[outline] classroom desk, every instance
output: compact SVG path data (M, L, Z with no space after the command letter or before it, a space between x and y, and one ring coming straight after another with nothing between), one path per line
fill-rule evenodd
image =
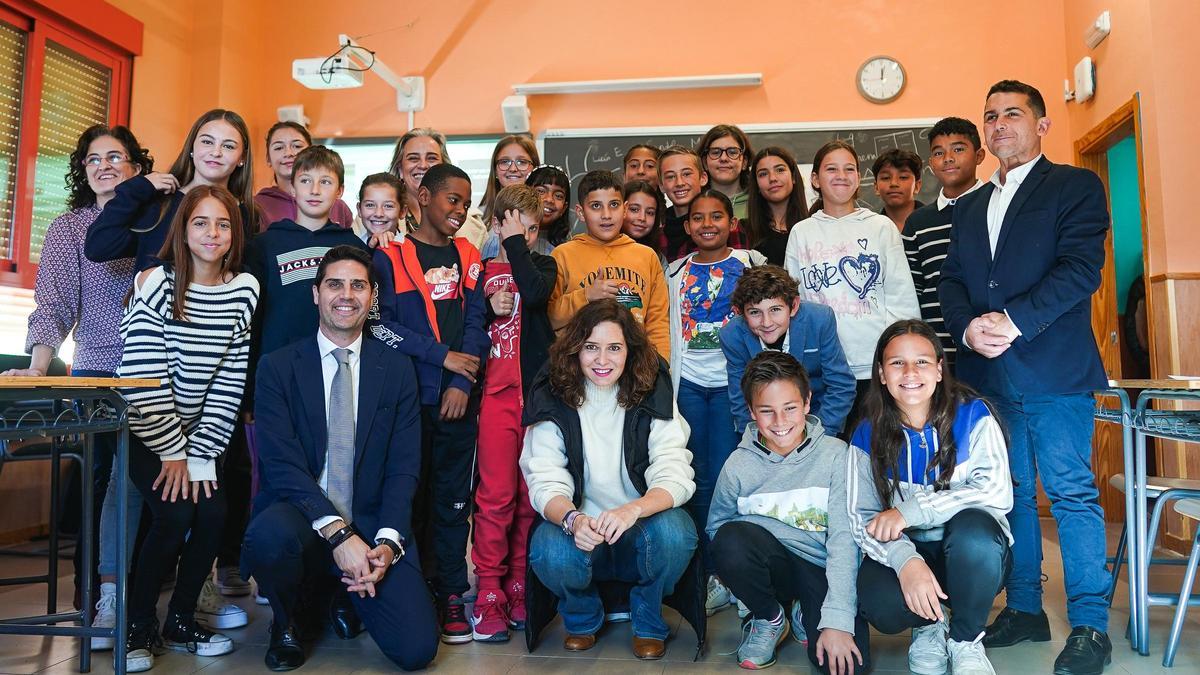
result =
M158 386L161 381L149 379L47 377L0 377L0 410L7 410L11 403L47 401L54 403L55 413L48 417L38 412L29 412L7 417L0 411L0 441L48 438L52 441L51 466L58 466L60 436L79 436L82 442L81 467L84 511L78 545L83 545L82 564L89 571L95 564L91 545L94 509L92 472L93 434L118 431L120 435L115 456L118 494L124 494L127 480L129 406L116 390L121 387L141 387ZM116 625L111 629L91 627L88 609L92 604L92 573L82 573L81 596L83 611L55 612L52 606L45 615L0 619L0 634L12 634L80 637L80 672L89 672L91 665L90 637L112 636L115 642L114 651L115 672L123 675L125 671L127 565L118 565L117 582ZM124 499L119 499L116 533L118 560L125 560L124 551L132 542L125 541L127 517ZM56 525L51 523L51 548L56 546ZM58 402L69 400L79 407L68 406L59 410ZM81 626L60 626L56 624L77 621Z
M1200 442L1200 410L1158 410L1151 407L1153 401L1200 401L1200 381L1163 379L1157 380L1109 380L1110 389L1097 393L1103 397L1116 397L1121 403L1120 408L1097 407L1096 419L1121 424L1123 431L1123 454L1125 477L1126 521L1133 523L1128 528L1130 542L1127 548L1127 563L1130 604L1130 645L1142 655L1149 655L1148 632L1148 606L1172 604L1177 594L1150 594L1148 590L1149 563L1152 553L1148 551L1146 437L1154 437L1184 442ZM1126 389L1142 389L1135 406L1131 409ZM1193 604L1200 604L1194 597Z

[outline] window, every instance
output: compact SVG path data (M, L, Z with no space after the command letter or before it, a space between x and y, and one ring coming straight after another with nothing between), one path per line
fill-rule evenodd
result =
M82 132L94 124L127 124L132 57L96 36L84 32L31 3L0 3L0 204L0 284L32 288L45 234L50 222L66 211L69 156Z

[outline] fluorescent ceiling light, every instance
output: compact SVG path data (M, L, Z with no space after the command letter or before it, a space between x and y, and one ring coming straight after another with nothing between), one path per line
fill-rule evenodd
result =
M758 86L762 84L762 73L745 73L738 74L672 77L621 79L517 84L513 85L514 93L520 95L600 93L649 91L721 87Z

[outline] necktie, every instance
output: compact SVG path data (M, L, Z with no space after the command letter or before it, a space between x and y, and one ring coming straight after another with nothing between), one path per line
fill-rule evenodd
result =
M350 350L340 347L332 352L338 364L331 386L327 416L327 494L340 515L347 523L351 522L352 509L355 424L352 406L352 379L349 360Z

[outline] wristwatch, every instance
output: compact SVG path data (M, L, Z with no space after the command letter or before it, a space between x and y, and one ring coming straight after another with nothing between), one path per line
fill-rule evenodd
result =
M349 539L357 534L352 525L345 525L330 535L327 540L331 549L335 549Z
M389 538L379 538L375 540L375 545L386 545L393 551L393 558L389 565L395 565L405 554L405 550L403 546L403 538L398 542Z

